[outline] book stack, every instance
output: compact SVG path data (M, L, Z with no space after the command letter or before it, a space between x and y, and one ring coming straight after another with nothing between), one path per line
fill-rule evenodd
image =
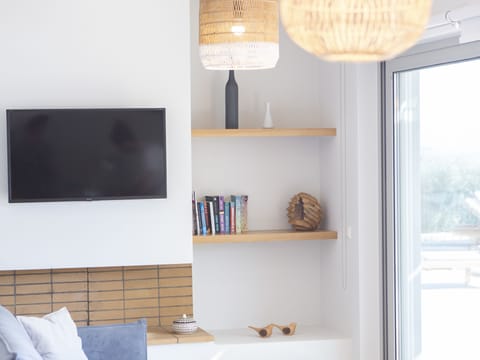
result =
M231 195L229 198L222 195L205 195L202 200L197 200L195 190L192 193L192 235L236 234L248 231L248 195Z

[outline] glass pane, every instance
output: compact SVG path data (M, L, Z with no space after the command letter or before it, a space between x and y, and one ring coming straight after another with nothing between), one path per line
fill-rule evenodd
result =
M480 318L480 101L478 86L480 82L480 59L404 72L396 73L394 79L395 107L395 223L399 336L398 343L401 359L437 360L442 359L480 359L480 347L477 342Z

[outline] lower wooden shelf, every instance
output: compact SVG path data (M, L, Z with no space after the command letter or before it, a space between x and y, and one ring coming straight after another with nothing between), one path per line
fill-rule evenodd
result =
M245 233L235 234L200 235L193 236L193 243L196 244L221 243L256 242L279 241L302 240L333 240L337 239L337 232L329 230L307 231L283 230L263 230L259 231L249 231Z

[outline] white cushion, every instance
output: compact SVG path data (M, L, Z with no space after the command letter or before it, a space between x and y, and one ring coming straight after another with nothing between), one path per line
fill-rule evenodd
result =
M12 313L4 307L0 305L0 359L5 360L19 359L30 360L42 360L41 356L36 350L28 335L21 324L16 319Z
M64 307L57 311L47 315L42 318L22 316L16 316L26 330L36 349L40 354L44 360L88 360L82 349L82 344L77 332L77 328L70 315L67 309Z

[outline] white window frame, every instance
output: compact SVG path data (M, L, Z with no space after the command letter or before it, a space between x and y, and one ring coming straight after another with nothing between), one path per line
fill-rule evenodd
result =
M383 301L384 327L383 336L384 360L401 360L400 355L398 311L398 294L396 290L396 285L398 281L398 264L395 257L398 252L398 244L396 235L395 212L395 191L397 179L394 178L395 160L394 141L396 136L394 122L394 79L395 73L429 67L444 64L476 59L480 58L480 40L470 43L446 47L408 55L391 60L381 64L381 108L382 182L382 224L383 284Z

